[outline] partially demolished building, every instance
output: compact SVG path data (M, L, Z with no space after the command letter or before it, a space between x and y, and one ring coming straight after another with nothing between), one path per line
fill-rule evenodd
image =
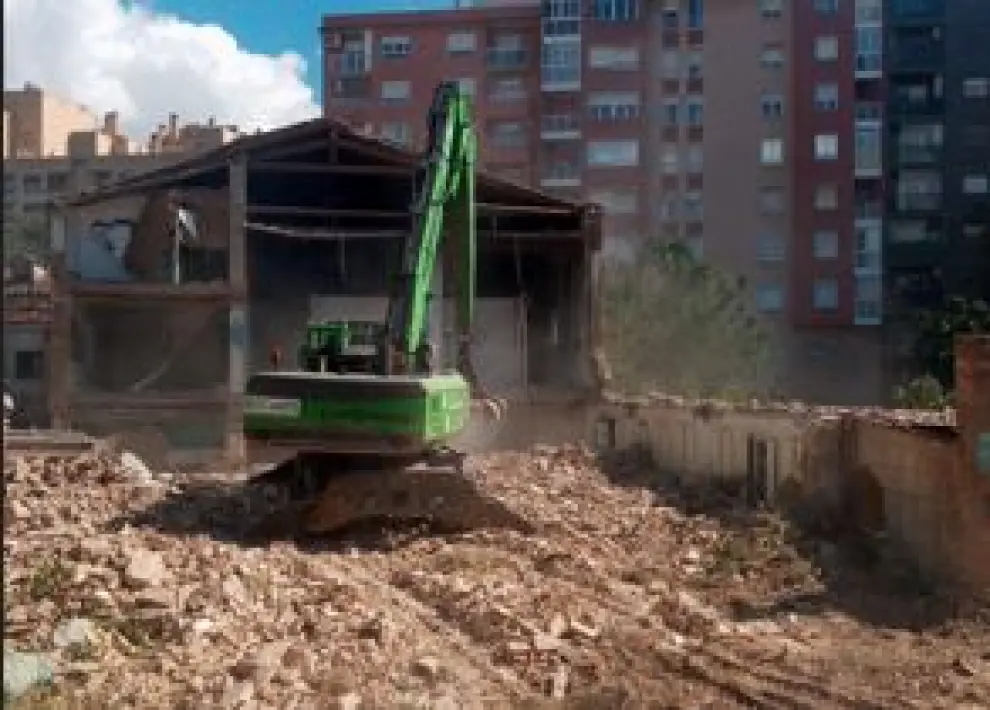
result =
M265 367L272 346L292 353L309 318L383 319L388 279L412 219L408 208L417 155L371 139L329 119L317 119L268 133L251 136L177 164L140 175L93 193L78 195L53 224L56 282L50 352L51 372L49 402L54 422L96 433L127 431L133 447L149 457L171 450L237 450L243 387L248 371ZM594 262L601 238L598 208L564 201L485 175L478 175L479 291L477 338L479 373L492 389L515 403L530 405L572 399L592 382ZM433 337L444 338L445 299L436 300Z

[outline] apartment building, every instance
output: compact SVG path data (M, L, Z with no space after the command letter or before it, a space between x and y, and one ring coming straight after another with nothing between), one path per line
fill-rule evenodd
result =
M205 125L193 123L180 126L178 114L170 114L167 123L160 124L145 143L140 143L123 134L117 112L109 112L100 120L89 110L29 84L22 89L4 92L4 220L45 219L55 199L73 189L92 189L133 174L158 167L190 153L206 150L229 141L238 136L237 127L219 124L212 119Z
M754 305L776 337L782 387L791 395L825 402L872 403L888 396L894 383L885 356L885 304L907 268L921 264L942 274L953 258L979 282L973 254L951 247L965 237L946 239L945 258L932 263L930 245L911 234L941 232L944 220L955 220L957 234L979 235L974 215L986 206L973 191L984 188L986 153L975 152L988 123L979 94L985 87L985 46L973 34L990 3L966 0L955 5L944 0L547 0L525 3L492 2L460 10L323 17L325 111L396 143L419 145L433 85L444 78L457 80L474 93L484 167L555 193L594 200L605 208L606 252L627 257L648 239L682 239L710 262L745 279ZM955 108L947 96L940 130L955 137L955 159L941 149L930 157L956 177L906 174L893 146L904 140L916 158L939 131L919 120L900 138L904 97L921 97L919 70L924 68L971 96ZM939 26L957 47L938 55L945 67L898 35L936 31ZM932 185L954 182L952 218ZM924 232L916 212L923 202L940 215ZM897 43L902 58L885 66L885 48ZM910 204L911 220L893 218L899 204ZM971 29L947 29L955 21Z
M895 369L910 355L918 309L937 307L946 295L990 299L990 42L990 3L979 0L887 0L884 15L887 54L884 69L889 90L886 95L887 166L891 182L890 198L885 203L886 240L884 248L887 299L889 304L889 354Z

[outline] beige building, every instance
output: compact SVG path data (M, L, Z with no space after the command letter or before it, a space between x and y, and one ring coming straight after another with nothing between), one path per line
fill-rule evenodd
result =
M180 125L178 115L173 113L142 143L122 134L117 112L108 112L101 121L85 107L72 103L32 85L26 85L22 90L4 91L4 219L38 218L44 219L54 200L71 189L84 190L96 188L137 173L159 167L191 153L208 150L236 138L240 134L235 126L222 125L211 119L205 124Z

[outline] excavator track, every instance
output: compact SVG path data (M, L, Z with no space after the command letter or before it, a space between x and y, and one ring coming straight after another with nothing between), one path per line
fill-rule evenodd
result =
M438 450L424 459L413 461L399 458L321 454L303 454L253 478L253 484L272 487L279 502L276 511L252 533L261 537L331 535L371 523L390 525L422 524L439 531L454 532L480 527L526 527L522 520L505 509L503 505L482 495L465 466L465 454L451 450Z

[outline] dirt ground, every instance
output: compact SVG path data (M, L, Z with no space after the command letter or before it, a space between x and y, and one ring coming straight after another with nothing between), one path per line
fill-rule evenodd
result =
M245 536L273 508L272 491L231 482L136 476L108 457L86 456L66 462L38 459L5 460L4 559L5 646L47 654L55 669L54 688L21 700L20 707L188 708L990 708L990 615L983 606L929 590L875 541L850 544L835 530L801 531L773 514L749 510L726 492L681 492L633 461L601 463L579 448L542 448L476 458L469 471L475 496L503 507L498 523L476 520L463 532L442 534L432 529L364 527L329 540L273 540ZM475 509L460 497L449 503Z

